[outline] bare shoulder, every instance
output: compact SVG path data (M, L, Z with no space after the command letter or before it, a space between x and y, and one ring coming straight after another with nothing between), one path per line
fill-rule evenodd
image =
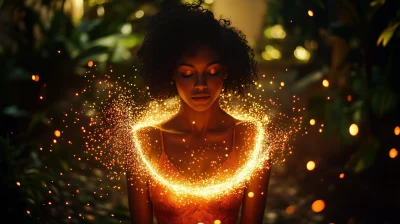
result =
M159 135L160 131L158 127L154 126L145 126L140 128L136 131L138 136L143 137L145 137L145 139L149 138L153 139Z
M136 131L137 138L139 142L138 142L141 148L143 153L144 153L152 160L158 158L161 153L161 139L160 130L158 127L154 126L144 126L146 127L142 127Z
M248 160L247 159L253 150L256 142L257 130L257 125L255 122L245 121L238 121L236 125L235 148L240 165L241 164Z
M254 136L257 132L257 124L254 122L250 121L246 121L238 120L236 123L236 131L240 136L254 134Z

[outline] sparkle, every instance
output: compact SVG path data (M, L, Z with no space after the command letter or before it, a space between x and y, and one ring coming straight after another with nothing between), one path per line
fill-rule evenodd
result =
M215 198L235 191L241 187L262 169L266 167L266 161L272 159L271 164L285 162L284 156L292 151L290 142L296 133L303 130L302 119L298 114L304 110L296 106L290 115L279 112L280 100L286 100L273 96L276 92L267 95L261 88L243 97L238 97L232 92L223 92L220 97L220 105L223 110L234 118L253 126L255 134L251 139L254 144L247 154L245 163L235 170L225 169L214 175L199 174L190 179L182 180L173 175L168 176L160 171L144 154L149 145L142 145L141 141L145 138L140 131L144 128L159 128L160 124L174 116L178 112L180 104L179 96L166 99L155 99L151 96L149 87L139 88L135 83L134 76L125 76L117 77L117 81L111 81L110 76L106 75L102 78L91 74L87 76L89 84L81 91L73 92L74 98L91 98L86 94L91 94L95 96L92 101L84 100L83 103L62 114L63 119L72 119L64 126L78 126L83 137L85 150L84 156L74 154L74 159L81 161L91 160L106 168L107 172L105 177L115 181L124 178L128 170L136 173L148 175L154 180L164 186L167 191L173 191L180 197L190 196L205 199ZM205 147L201 148L192 148L190 137L182 136L178 142L188 149L182 153L189 161L175 155L168 158L175 163L189 165L181 169L183 173L191 172L208 160L206 151L221 149L221 153L210 161L211 167L218 167L219 163L229 158L229 141L214 144L212 138L204 138ZM73 145L71 141L63 140L61 134L68 136L66 130L59 130L59 139L54 139L55 144L57 140ZM259 88L268 83L275 84L270 79L256 84ZM154 140L149 144L160 145L160 141ZM111 189L120 190L120 186L110 186ZM97 191L92 194L102 197L101 192ZM298 102L298 96L288 101ZM278 82L276 86L284 86L283 82ZM72 193L79 194L79 188ZM195 125L195 120L190 122Z

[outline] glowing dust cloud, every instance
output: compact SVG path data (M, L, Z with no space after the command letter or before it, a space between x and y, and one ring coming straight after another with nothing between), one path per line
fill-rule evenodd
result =
M168 99L150 100L150 90L140 87L140 82L134 75L117 77L113 81L109 75L99 77L88 72L87 77L87 85L80 93L75 95L81 103L77 110L71 109L68 116L74 116L73 125L80 125L84 141L85 155L87 160L94 160L108 171L107 178L118 180L125 177L127 170L149 175L159 183L176 194L199 197L208 199L228 193L241 186L264 166L267 159L273 164L284 162L287 154L291 154L292 147L290 143L298 132L304 130L301 114L306 108L295 107L295 103L300 100L295 96L289 100L293 104L291 108L292 115L287 115L279 110L280 99L276 98L260 86L268 86L255 83L257 89L243 97L237 97L232 94L224 92L221 94L220 101L221 108L236 119L254 124L257 130L257 134L255 138L255 145L246 163L234 172L226 173L205 179L201 179L195 183L163 175L146 157L143 152L143 147L140 143L140 137L136 132L145 127L158 127L159 124L173 116L179 110L179 98L175 97ZM283 89L278 84L276 88ZM269 83L269 79L264 82ZM276 94L276 89L272 92Z
M166 187L173 190L177 194L181 194L207 198L213 197L222 194L227 193L244 183L248 177L252 175L255 171L261 168L260 166L269 158L269 154L272 150L267 145L268 136L265 132L264 127L268 120L267 117L259 120L247 113L244 113L238 109L234 110L231 108L222 108L235 118L244 121L255 123L257 128L256 144L252 154L246 163L232 175L230 175L226 178L217 178L213 177L211 181L203 180L200 184L198 183L194 186L186 181L181 181L169 178L170 179L165 178L146 158L141 147L139 137L136 133L140 128L151 126L156 126L174 115L179 107L179 99L176 97L157 104L149 107L149 111L145 113L146 115L143 120L137 122L132 128L132 135L134 139L134 148L138 155L137 160L142 161L147 168L143 172L149 172L153 178Z

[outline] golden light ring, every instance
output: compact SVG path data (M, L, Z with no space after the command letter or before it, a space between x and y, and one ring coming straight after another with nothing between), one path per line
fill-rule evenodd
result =
M269 150L263 150L263 146L268 147L262 143L266 142L267 135L265 132L262 122L250 116L231 115L239 120L255 122L257 129L256 143L254 149L247 162L239 169L235 173L235 174L216 184L208 184L204 186L193 186L173 182L175 181L168 180L153 167L144 154L137 135L136 131L142 128L152 126L156 126L160 121L156 122L146 121L139 122L132 126L132 135L134 144L134 148L150 174L159 183L172 190L177 194L192 195L192 196L208 198L226 193L234 189L247 180L263 163L268 157Z

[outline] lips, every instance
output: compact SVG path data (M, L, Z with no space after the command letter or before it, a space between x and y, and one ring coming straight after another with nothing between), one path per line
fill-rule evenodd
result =
M191 97L194 101L201 102L207 101L210 97L210 95L206 94L196 94L198 95L194 95Z

